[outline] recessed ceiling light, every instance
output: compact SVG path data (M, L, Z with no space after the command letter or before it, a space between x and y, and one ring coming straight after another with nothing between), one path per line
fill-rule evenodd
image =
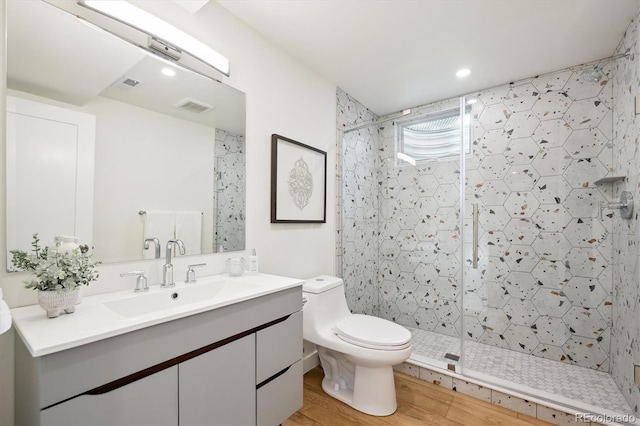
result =
M464 78L470 75L471 71L471 70L467 68L462 68L464 69L461 69L456 72L456 76L459 78Z
M171 77L175 76L176 72L173 69L165 67L166 68L162 68L161 72L165 75Z

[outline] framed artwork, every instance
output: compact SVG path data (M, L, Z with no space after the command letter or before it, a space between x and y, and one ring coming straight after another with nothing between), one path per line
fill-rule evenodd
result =
M326 152L279 135L273 133L271 152L271 223L326 223L326 179L327 157Z

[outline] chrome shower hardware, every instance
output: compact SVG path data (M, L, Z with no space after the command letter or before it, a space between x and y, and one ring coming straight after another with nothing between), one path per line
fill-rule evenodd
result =
M628 191L622 191L619 202L608 203L604 202L600 202L600 219L603 219L603 211L605 208L614 209L619 209L621 218L628 219L632 217L633 209L634 205L632 192Z

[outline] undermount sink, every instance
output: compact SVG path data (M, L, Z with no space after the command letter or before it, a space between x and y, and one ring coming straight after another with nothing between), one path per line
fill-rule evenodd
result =
M182 307L198 303L203 303L215 298L222 299L237 297L254 292L260 285L247 280L221 279L188 284L178 284L174 287L166 288L154 288L147 293L140 293L121 299L104 302L104 306L117 314L127 318L134 318Z

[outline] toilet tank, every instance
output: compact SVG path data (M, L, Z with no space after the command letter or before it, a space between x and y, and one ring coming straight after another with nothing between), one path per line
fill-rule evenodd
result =
M305 339L315 343L315 336L320 333L330 331L333 326L337 321L350 314L345 295L344 284L341 278L323 275L311 278L306 281L303 285L303 296L306 301L303 307L303 336Z
M343 282L342 278L325 275L315 277L311 278L305 281L303 285L303 292L317 294L325 292L339 286L343 286Z

